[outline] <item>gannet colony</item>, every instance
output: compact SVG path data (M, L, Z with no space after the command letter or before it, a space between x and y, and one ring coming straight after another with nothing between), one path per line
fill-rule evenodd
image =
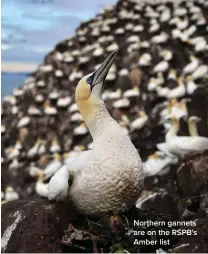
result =
M180 219L201 219L207 217L208 207L208 55L208 0L174 1L135 1L119 0L116 5L107 7L92 19L79 25L74 36L61 41L45 57L43 62L38 66L38 70L30 75L20 87L14 90L12 95L3 97L1 111L1 128L2 150L1 158L2 174L2 185L1 196L2 204L15 200L38 200L42 199L59 200L72 199L80 212L89 215L100 215L111 210L117 212L122 211L135 203L137 208L145 210L153 209L160 213L172 216L175 220ZM192 251L186 246L179 251L186 252ZM198 252L207 252L206 245Z

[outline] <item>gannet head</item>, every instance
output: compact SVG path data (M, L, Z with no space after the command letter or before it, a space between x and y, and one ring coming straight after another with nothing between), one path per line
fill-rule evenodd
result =
M12 193L14 190L12 186L7 186L5 190L5 193Z
M114 61L114 59L117 53L117 51L115 51L110 54L96 71L89 74L83 77L79 82L76 88L75 96L78 106L82 105L83 103L88 102L94 104L98 104L96 103L103 99L101 97L104 88L104 84L105 80L110 68L112 65Z
M197 123L201 121L202 119L200 117L196 116L191 116L190 118L189 116L189 120L188 118L189 123Z

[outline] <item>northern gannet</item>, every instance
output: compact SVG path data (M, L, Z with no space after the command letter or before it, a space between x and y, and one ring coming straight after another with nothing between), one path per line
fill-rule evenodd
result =
M193 92L197 89L197 85L193 80L192 75L190 75L186 77L186 82L187 80L186 86L187 92L189 95L195 93Z
M8 201L18 200L19 198L19 194L16 192L15 191L12 186L8 186L7 188L6 186L5 193L5 200Z
M42 171L38 171L37 173L38 177L38 181L36 182L35 189L36 193L42 197L48 197L48 183L44 183L44 173Z
M75 94L76 102L93 139L93 150L82 152L78 157L66 166L57 171L49 183L49 199L56 199L63 192L68 193L69 199L73 201L76 208L80 211L87 215L98 216L108 212L117 213L126 209L135 203L142 189L143 183L143 171L141 159L136 149L133 145L128 135L124 133L122 128L110 115L106 109L101 97L104 86L104 81L118 51L111 53L106 59L98 70L82 78L77 85ZM68 182L67 172L73 176L73 181L69 193L67 189ZM61 181L65 181L63 184L57 184ZM59 176L64 170L63 177ZM57 187L56 191L54 187Z
M70 96L66 96L68 97L60 98L59 98L57 102L57 106L60 108L64 108L70 105L70 104L72 100Z
M179 77L178 78L178 86L170 90L170 91L167 96L167 98L171 99L172 98L176 98L183 97L186 93L186 88L184 83L183 82L183 77L181 76Z
M17 125L18 128L21 128L27 126L30 122L30 118L28 116L24 116L24 117L20 119Z
M113 105L114 108L126 108L130 106L130 102L127 98L123 98L121 99L120 99L114 102Z
M79 122L83 121L82 115L80 113L76 112L77 113L72 114L70 118L71 122Z
M44 169L43 174L44 172L44 180L47 180L48 179L55 174L62 165L60 156L58 153L55 153L54 156L54 160L50 162L48 166Z
M81 124L74 129L73 134L73 135L77 136L82 135L84 135L88 133L88 130L85 124L85 123L82 122Z
M40 116L41 115L41 111L37 108L34 106L30 106L27 112L29 114L27 115L36 116Z
M131 131L138 130L142 129L146 124L148 120L148 116L147 115L144 111L139 111L139 117L134 120L130 125L130 127Z
M178 163L177 162L177 157L168 156L163 153L164 152L156 151L155 153L149 156L147 160L143 163L145 177L146 176L161 175L166 174L168 173L170 169L170 165Z
M171 154L178 156L181 156L185 154L192 153L202 152L203 151L208 150L208 138L204 137L196 136L177 136L177 133L179 129L179 121L176 117L172 117L165 120L171 120L171 127L167 133L165 137L168 150Z
M54 138L51 143L50 150L51 153L59 153L61 150L61 148L58 142L57 138Z

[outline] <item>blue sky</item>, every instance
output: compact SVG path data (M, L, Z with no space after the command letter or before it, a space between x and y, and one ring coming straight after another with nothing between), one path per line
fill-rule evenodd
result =
M2 61L21 62L40 62L46 53L59 41L73 35L80 22L87 20L95 16L104 6L115 4L116 0L36 0L2 0Z

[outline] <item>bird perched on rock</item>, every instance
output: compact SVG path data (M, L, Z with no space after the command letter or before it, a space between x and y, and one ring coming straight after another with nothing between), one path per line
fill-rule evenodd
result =
M108 212L118 213L127 209L135 203L143 187L143 169L140 157L136 149L133 145L128 135L124 132L122 128L109 114L101 97L104 86L104 81L118 51L114 51L105 60L98 70L82 78L77 85L75 94L76 102L84 120L89 129L93 139L93 146L92 150L83 152L67 164L68 169L73 178L72 185L68 193L70 199L78 210L87 215L98 216ZM60 194L60 189L54 192L53 185L55 186L56 180L62 167L52 178L49 184L49 194L49 199L56 199ZM53 193L50 192L53 189Z
M171 122L171 127L167 134L166 135L165 140L166 138L166 144L169 152L174 155L179 156L190 153L194 153L201 152L207 150L208 150L208 138L204 137L196 136L177 136L177 132L179 131L179 120L176 118L172 116L171 118L167 118L166 120Z

